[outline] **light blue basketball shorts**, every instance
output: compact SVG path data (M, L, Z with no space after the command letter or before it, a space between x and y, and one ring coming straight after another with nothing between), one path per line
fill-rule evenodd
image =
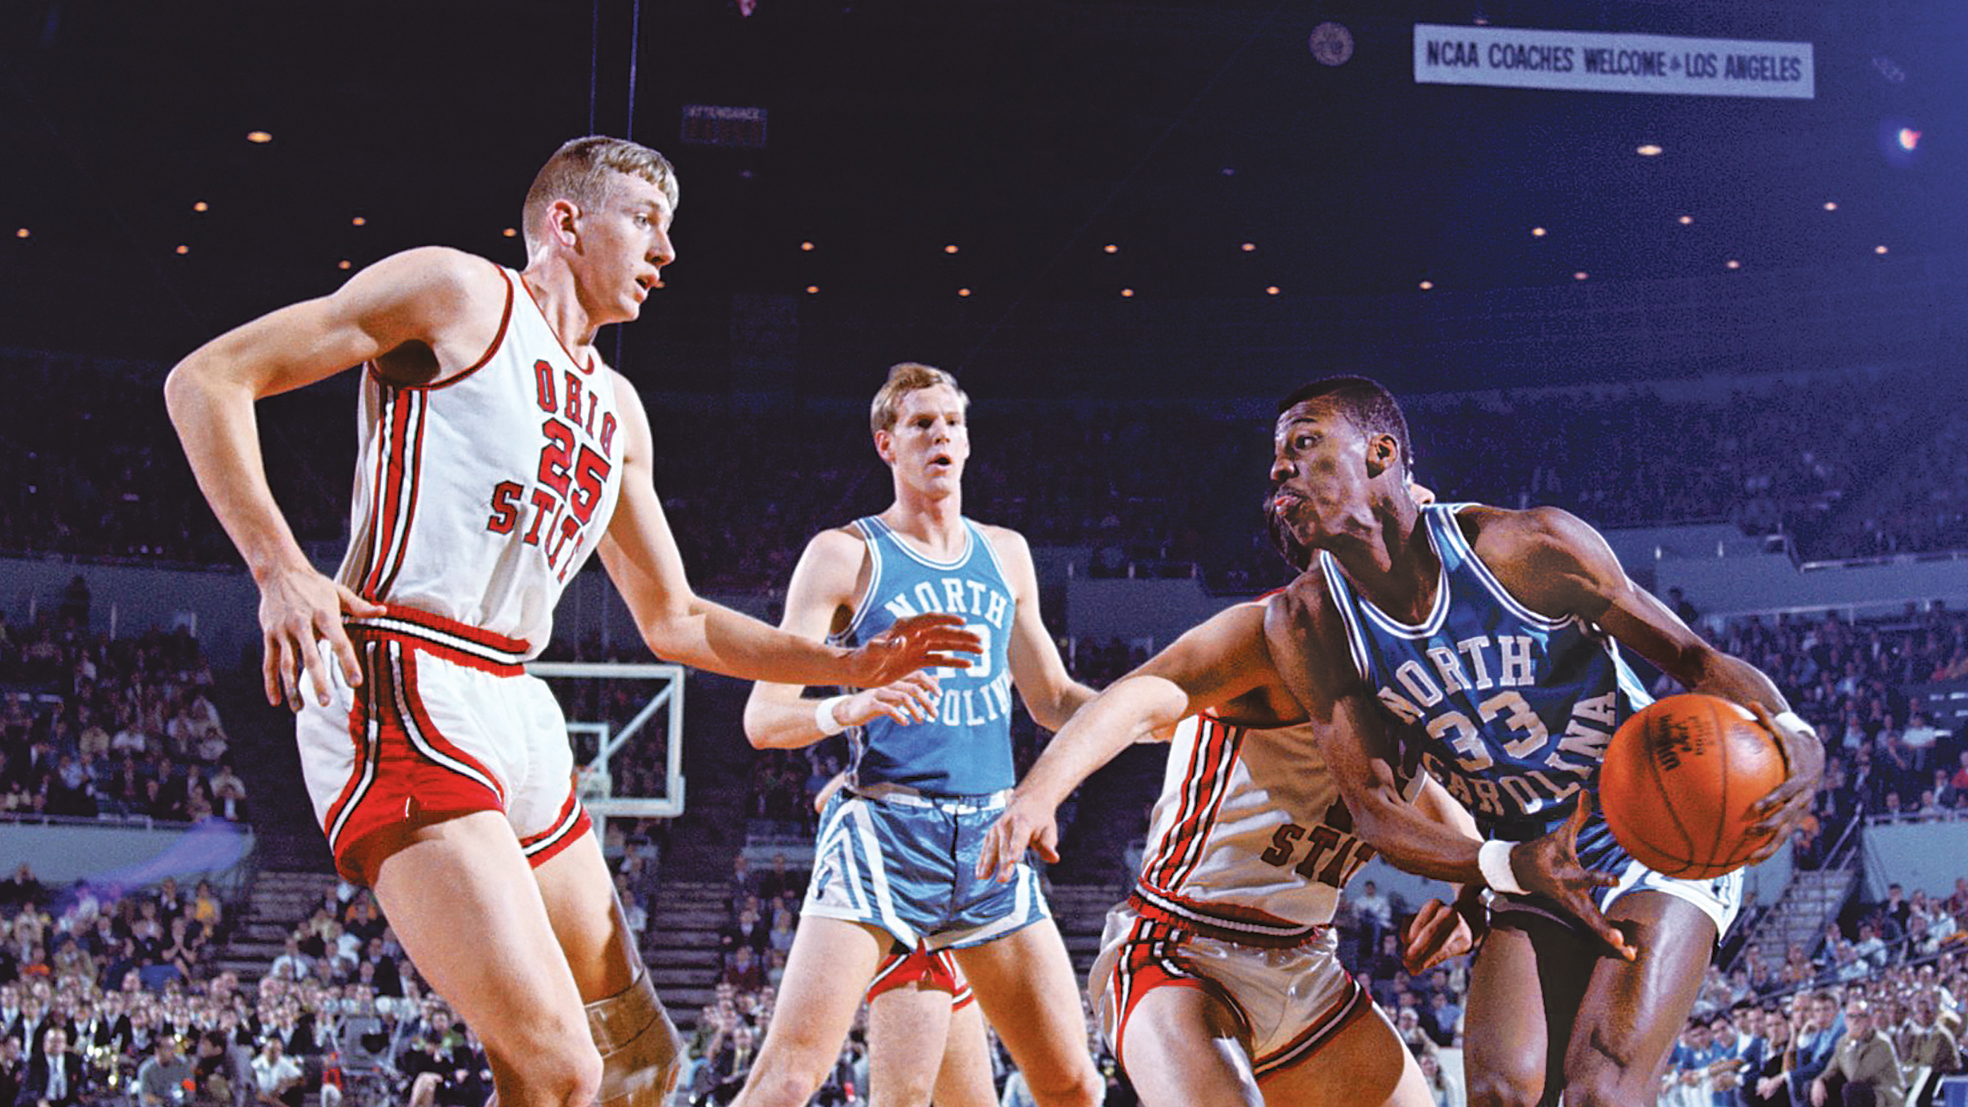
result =
M989 942L1051 917L1035 871L1021 859L1013 879L1005 884L973 875L986 831L1002 812L1009 793L980 796L931 796L885 786L874 796L843 790L830 800L822 816L813 871L802 913L868 924L888 932L903 948L965 948Z

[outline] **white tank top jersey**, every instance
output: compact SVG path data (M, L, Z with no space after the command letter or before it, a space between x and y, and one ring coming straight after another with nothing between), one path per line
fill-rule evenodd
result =
M359 456L354 487L350 544L338 580L369 600L418 610L524 644L512 661L535 657L549 641L553 611L563 588L600 542L619 495L623 439L611 371L595 357L578 363L556 335L517 273L501 267L508 295L498 332L479 362L426 386L395 385L381 378L373 364L366 367L359 414Z
M1375 851L1352 835L1352 822L1332 773L1319 754L1310 727L1302 724L1273 729L1244 728L1203 714L1182 720L1172 736L1160 797L1154 807L1143 865L1132 899L1139 912L1210 936L1252 945L1293 946L1310 938L1333 919L1342 887ZM1423 783L1419 775L1403 784L1411 797Z

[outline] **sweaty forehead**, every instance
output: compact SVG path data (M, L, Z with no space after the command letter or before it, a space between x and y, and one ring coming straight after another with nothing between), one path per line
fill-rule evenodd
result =
M957 411L964 407L956 391L946 385L938 384L927 388L914 389L902 395L896 409L899 417L906 417L916 414Z
M1314 398L1295 404L1279 415L1274 427L1274 437L1282 438L1293 427L1304 426L1321 430L1328 430L1337 425L1350 425L1328 400L1321 398Z

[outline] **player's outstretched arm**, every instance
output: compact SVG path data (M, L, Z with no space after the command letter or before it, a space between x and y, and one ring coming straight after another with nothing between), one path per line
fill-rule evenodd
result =
M1758 806L1758 830L1772 833L1769 842L1750 859L1755 864L1774 853L1808 812L1822 775L1824 752L1817 735L1795 714L1770 678L1752 664L1711 647L1664 604L1629 578L1602 537L1591 526L1561 510L1545 508L1501 517L1495 558L1486 557L1507 587L1539 611L1575 615L1599 627L1693 691L1719 696L1746 707L1775 735L1787 763L1787 779Z
M977 636L962 629L959 616L926 614L899 621L886 633L854 649L844 649L776 629L746 615L698 597L690 589L678 549L653 486L652 433L638 395L620 373L613 374L626 439L623 482L618 505L600 547L604 564L629 608L647 645L658 655L685 664L741 678L792 684L877 687L928 666L968 668L964 655L977 653Z
M493 327L505 292L497 269L482 259L443 248L423 248L391 256L357 274L332 295L288 306L227 332L191 353L173 369L164 386L167 408L200 488L260 587L265 686L269 701L299 708L303 672L309 673L317 699L326 704L329 686L316 643L328 643L351 685L361 682L358 660L339 623L343 611L372 616L382 610L313 570L267 486L254 408L256 400L308 385L416 341L436 349L448 338L467 344L474 336L445 333L468 328L475 304L491 298Z
M1396 771L1400 756L1380 717L1378 705L1353 664L1321 573L1308 572L1266 604L1266 639L1277 674L1305 710L1320 749L1355 820L1356 833L1395 866L1411 872L1465 886L1485 881L1478 855L1483 843L1476 836L1438 822L1404 797ZM1579 814L1553 834L1512 849L1508 857L1516 879L1524 889L1555 900L1629 960L1634 954L1621 932L1611 926L1594 903L1593 892L1614 882L1610 876L1589 872L1577 861L1574 845L1583 816Z
M1015 790L1011 802L988 831L975 869L977 876L1009 881L1028 849L1037 848L1048 861L1057 861L1056 808L1089 776L1132 743L1160 739L1180 719L1273 680L1263 646L1263 611L1256 606L1240 603L1191 630L1160 653L1092 699L1068 719Z
M1015 686L1031 717L1043 728L1057 732L1077 710L1095 697L1094 689L1072 678L1041 616L1037 574L1026 538L1014 531L1000 527L990 527L985 530L1014 591L1015 615L1008 650L1008 662Z
M888 684L843 697L807 698L801 685L763 681L754 684L743 715L746 737L757 748L802 748L851 726L859 726L883 715L903 725L935 718L939 692L935 676L921 669ZM780 630L807 640L822 641L830 633L837 613L844 612L853 601L865 554L864 542L843 529L823 531L808 544L792 574Z

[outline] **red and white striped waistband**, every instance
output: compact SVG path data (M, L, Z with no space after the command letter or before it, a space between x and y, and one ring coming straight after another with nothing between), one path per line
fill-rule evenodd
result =
M1299 947L1318 940L1328 927L1320 924L1306 925L1267 922L1204 912L1138 881L1129 897L1129 904L1141 917L1170 924L1196 935L1248 946L1279 949Z
M532 653L528 643L415 609L387 604L387 612L381 616L347 619L345 625L351 637L395 639L424 652L473 668L500 676L522 676L524 660Z

